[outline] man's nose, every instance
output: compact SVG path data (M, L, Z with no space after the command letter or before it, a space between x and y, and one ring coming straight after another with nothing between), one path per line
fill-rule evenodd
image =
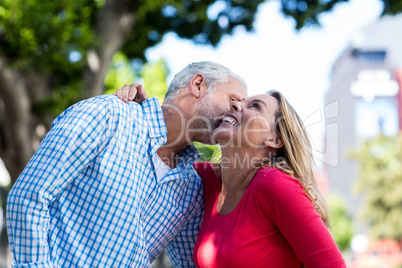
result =
M235 111L240 112L242 111L241 102L237 101L233 101L235 100L231 101L231 109Z

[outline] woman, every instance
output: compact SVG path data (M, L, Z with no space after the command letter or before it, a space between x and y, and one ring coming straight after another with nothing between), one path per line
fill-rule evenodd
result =
M301 120L280 92L272 91L267 94L251 97L241 103L232 100L231 108L214 134L222 149L222 164L198 163L194 166L204 180L205 196L205 215L194 251L194 259L197 267L300 267L302 263L308 267L345 267L342 257L327 228L329 224L329 214L328 209L315 183L313 169L313 160L310 143Z
M316 185L313 170L314 163L310 144L303 123L281 93L272 90L265 95L250 97L241 103L233 100L229 111L213 134L222 149L222 160L220 164L200 163L194 165L204 182L205 196L205 212L202 225L194 251L194 260L197 267L302 267L303 263L306 267L346 267L343 259L327 228L330 226L328 209Z

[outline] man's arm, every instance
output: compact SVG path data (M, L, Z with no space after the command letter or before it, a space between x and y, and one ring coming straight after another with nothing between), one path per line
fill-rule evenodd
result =
M109 122L108 116L110 112L107 106L107 100L101 97L92 99L76 104L64 112L54 121L54 125L42 142L39 148L22 173L8 195L7 210L7 225L10 247L13 257L12 267L53 267L48 242L48 233L50 217L49 207L57 197L91 162L105 146L110 135Z
M175 237L168 245L165 250L171 261L174 267L195 267L193 259L193 250L198 237L199 231L201 227L204 211L204 192L203 188L202 183L199 191L194 208L188 218L188 222L184 227Z
M193 259L193 250L200 230L204 212L204 197L203 184L199 180L199 190L195 199L195 202L182 228L169 244L166 246L165 250L171 261L175 267L195 267ZM141 103L148 98L146 93L141 84L134 83L130 85L126 85L122 88L117 90L114 94L116 96L121 100L125 102L130 101L134 101L138 103ZM154 237L150 252L151 263L160 254L163 249L164 244L156 243ZM167 193L170 191L161 191L161 194L157 197L162 198L163 193ZM163 211L167 211L160 207L156 210ZM147 239L149 244L152 239ZM163 186L157 190L161 190ZM154 221L158 221L155 218Z

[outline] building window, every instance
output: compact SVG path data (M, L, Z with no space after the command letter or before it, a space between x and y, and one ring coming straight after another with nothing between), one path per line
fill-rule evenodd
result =
M390 97L377 97L371 101L367 101L362 98L357 98L355 104L355 112L356 128L357 138L360 140L365 140L376 136L381 133L387 136L395 136L398 132L398 108L397 99Z
M382 50L369 51L365 51L358 49L353 49L351 53L352 57L359 61L370 62L384 62L386 55L386 51Z

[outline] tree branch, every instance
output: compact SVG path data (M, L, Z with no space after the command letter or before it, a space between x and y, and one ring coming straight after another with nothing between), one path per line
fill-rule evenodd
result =
M96 27L96 35L99 39L99 43L96 48L92 49L88 52L88 66L84 72L84 82L90 96L95 96L100 94L103 92L104 84L104 78L114 55L123 45L128 35L134 24L134 11L135 7L131 1L123 0L117 1L111 0L107 0L100 14Z
M0 148L1 156L11 176L12 182L13 184L32 156L34 152L32 147L31 102L25 85L23 76L18 73L18 72L7 67L7 63L5 57L0 57L0 96L2 99L4 104L5 116L3 123L6 126L2 127L2 135L5 140Z

